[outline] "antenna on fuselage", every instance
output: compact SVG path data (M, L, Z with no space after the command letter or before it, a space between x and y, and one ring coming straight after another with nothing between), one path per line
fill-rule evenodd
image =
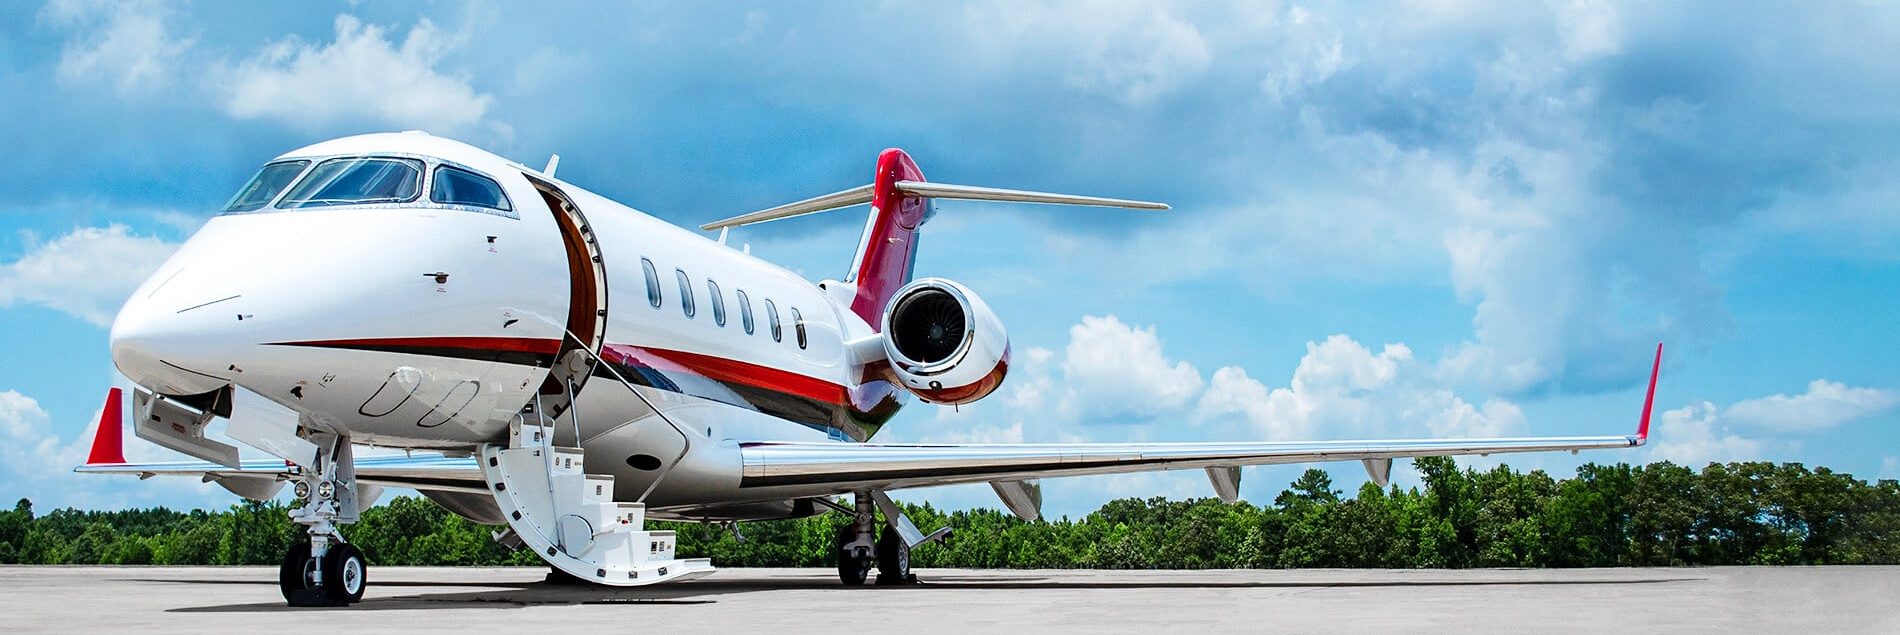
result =
M551 154L549 159L545 167L541 172L548 177L554 177L555 173L560 161L560 156L557 154Z

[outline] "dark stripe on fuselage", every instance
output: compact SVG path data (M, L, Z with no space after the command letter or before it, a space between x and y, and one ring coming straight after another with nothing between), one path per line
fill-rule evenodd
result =
M557 340L526 338L462 337L423 337L419 338L383 338L280 342L275 345L348 349L484 361L545 367L551 364L560 344Z

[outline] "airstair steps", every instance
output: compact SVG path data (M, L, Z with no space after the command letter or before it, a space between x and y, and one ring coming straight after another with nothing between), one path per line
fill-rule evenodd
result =
M552 445L552 428L518 422L511 429L509 446L487 445L480 450L480 464L490 488L516 537L555 567L578 578L616 586L632 586L702 576L713 570L708 559L676 559L677 542L673 531L646 531L643 503L613 501L613 476L584 472L584 449Z

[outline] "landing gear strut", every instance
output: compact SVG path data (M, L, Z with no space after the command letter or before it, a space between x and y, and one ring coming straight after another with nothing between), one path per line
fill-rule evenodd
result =
M359 511L357 489L354 479L353 456L348 438L332 434L312 432L308 438L320 448L313 465L301 466L295 493L304 503L290 513L290 519L306 528L308 542L292 545L280 566L280 589L290 606L344 606L361 600L367 585L367 563L361 551L343 540L337 525L356 522Z
M847 586L858 586L865 583L874 564L878 572L877 584L884 585L917 583L910 564L910 548L898 530L888 524L878 533L876 519L873 513L875 501L872 491L855 492L855 505L851 523L841 528L838 538L838 570L841 581Z
M875 518L873 512L873 502L868 493L860 492L855 495L855 510L851 523L842 528L839 535L838 569L841 581L848 586L858 586L864 584L875 560Z

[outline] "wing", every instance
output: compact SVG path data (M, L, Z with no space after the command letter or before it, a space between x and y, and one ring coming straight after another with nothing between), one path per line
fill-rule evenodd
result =
M1659 344L1637 433L1626 436L1535 437L1527 438L1365 440L1348 441L1111 444L1101 443L1032 444L851 444L762 442L742 444L743 472L741 488L784 488L783 492L795 495L817 495L869 489L883 490L965 483L1009 481L1046 477L1092 475L1195 468L1230 468L1252 465L1363 460L1376 480L1384 481L1383 463L1395 458L1634 448L1646 444L1662 350Z
M1631 436L1276 442L1111 444L1107 443L932 445L789 443L766 442L741 444L744 469L741 488L799 486L817 493L841 493L864 489L895 489L965 483L1181 469L1414 457L1631 448L1645 444L1645 436Z
M474 458L449 456L435 453L418 453L411 455L364 456L355 459L356 480L363 483L442 492L490 494ZM236 470L217 463L192 461L139 463L91 463L75 467L75 473L135 474L143 478L155 476L197 476L208 482L216 482L241 496L256 499L270 498L282 484L294 477L296 468L278 459L243 460Z

